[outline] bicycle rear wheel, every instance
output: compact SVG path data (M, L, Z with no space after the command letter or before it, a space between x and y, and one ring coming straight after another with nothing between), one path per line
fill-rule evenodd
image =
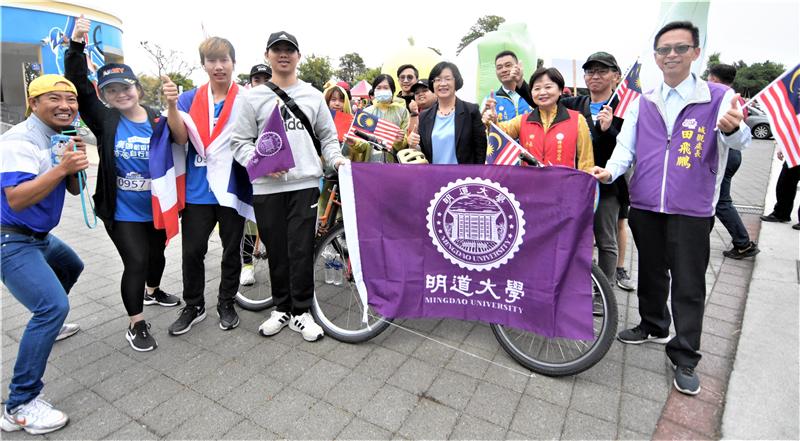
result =
M339 341L350 343L356 343L368 340L383 332L390 325L390 320L383 317L367 305L363 305L359 297L354 280L344 230L344 226L340 221L317 241L314 258L315 292L314 300L311 311L316 321L324 330L326 334ZM322 252L331 253L343 263L339 279L341 284L326 283L325 278L326 258ZM367 308L368 320L366 324L362 322L362 317L365 306Z
M254 223L248 221L246 224L241 246L243 262L248 262L252 265L255 276L255 283L250 285L241 285L237 293L234 298L235 302L243 309L251 311L261 311L269 308L273 306L267 261L267 255L265 245L259 236Z
M578 340L544 337L540 335L496 324L490 325L495 336L503 348L518 362L534 372L550 376L560 376L573 375L588 369L601 360L612 344L617 330L618 314L615 296L607 279L597 265L592 265L592 273L593 305L596 311L594 315L594 337L590 340Z

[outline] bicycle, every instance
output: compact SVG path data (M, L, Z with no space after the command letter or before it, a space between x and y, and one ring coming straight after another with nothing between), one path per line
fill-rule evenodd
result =
M266 280L258 280L261 272L257 271L262 262L266 262L267 256L265 244L261 240L260 236L254 223L248 221L245 225L245 230L241 241L242 259L244 265L247 262L253 266L256 279L255 283L249 286L241 285L239 290L234 297L234 301L243 309L250 311L261 311L269 308L274 305L271 294L271 290L266 286ZM262 271L261 273L269 274Z
M362 304L355 285L343 222L337 218L341 205L336 174L325 177L334 183L324 217L327 232L319 236L315 246L314 262L315 294L311 312L317 322L328 336L345 343L360 343L375 337L388 328L393 320L382 316L369 306ZM593 301L597 311L593 316L593 338L589 340L575 340L545 337L525 331L497 324L490 324L493 334L503 349L521 365L534 372L550 376L560 376L573 375L588 369L601 360L611 346L616 332L618 317L616 301L611 286L597 265L593 263L591 273ZM323 274L330 258L342 261L340 284L326 283ZM368 140L373 148L386 152L386 147ZM367 308L367 323L362 322L364 308Z

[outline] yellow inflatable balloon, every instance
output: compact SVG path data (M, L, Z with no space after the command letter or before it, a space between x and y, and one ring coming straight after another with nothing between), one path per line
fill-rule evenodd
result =
M430 48L415 46L408 46L397 51L387 57L382 66L381 73L388 74L394 78L398 93L400 89L400 84L397 77L397 68L405 64L412 64L419 70L419 78L423 79L427 79L429 72L438 62L443 61L442 57Z

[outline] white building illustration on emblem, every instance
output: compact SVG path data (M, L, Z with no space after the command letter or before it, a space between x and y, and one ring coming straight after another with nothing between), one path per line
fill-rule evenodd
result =
M460 209L447 211L453 218L453 222L447 236L453 241L460 240L485 241L496 243L500 241L497 228L496 227L498 218L503 214L499 211L471 211Z

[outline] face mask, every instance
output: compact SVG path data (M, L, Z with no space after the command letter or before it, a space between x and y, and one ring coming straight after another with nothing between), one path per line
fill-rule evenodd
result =
M375 101L383 103L387 103L392 101L392 92L389 90L379 90L375 91Z

